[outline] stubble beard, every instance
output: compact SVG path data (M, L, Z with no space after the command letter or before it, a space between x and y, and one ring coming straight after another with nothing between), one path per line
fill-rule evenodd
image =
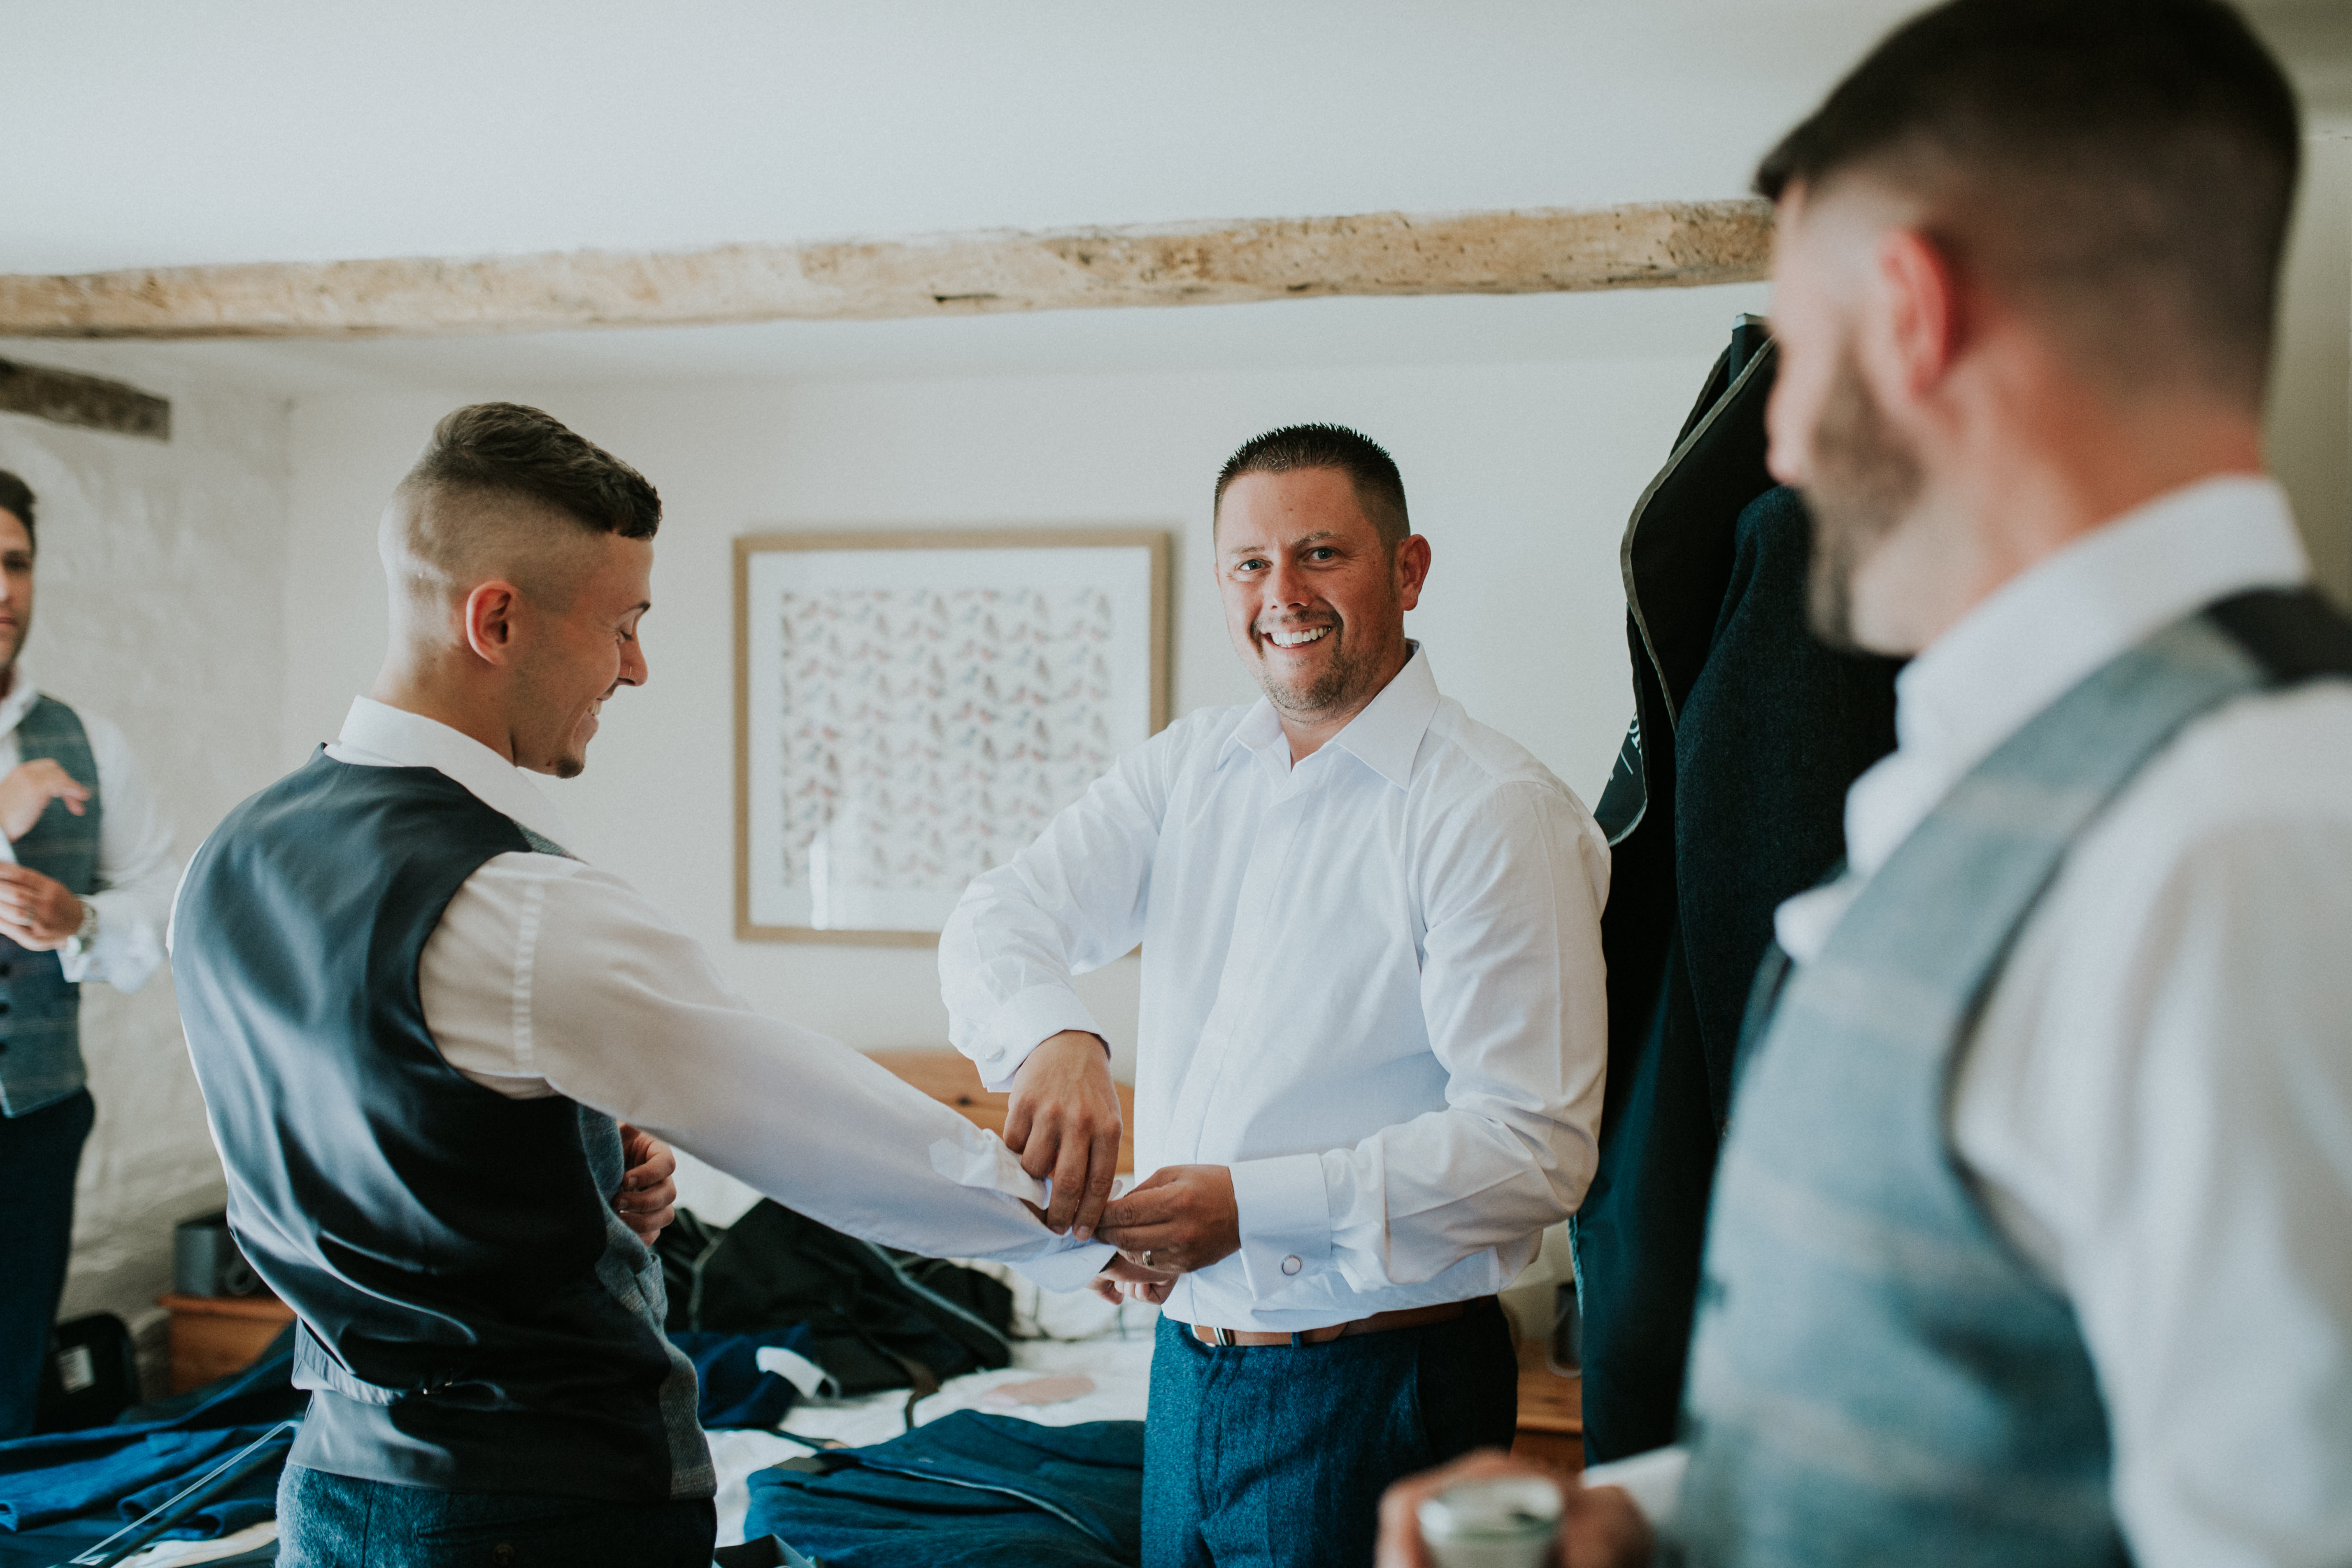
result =
M1824 404L1814 436L1811 477L1801 490L1814 521L1808 586L1809 622L1816 637L1835 649L1862 651L1854 628L1854 580L1867 560L1916 504L1924 486L1924 471L1915 450L1899 436L1866 384L1850 341L1842 350L1836 375Z
M1279 680L1266 660L1262 658L1257 673L1258 683L1271 704L1284 714L1299 719L1311 719L1337 709L1350 700L1368 673L1365 661L1355 656L1346 637L1344 626L1335 624L1328 636L1334 647L1325 669L1305 687Z

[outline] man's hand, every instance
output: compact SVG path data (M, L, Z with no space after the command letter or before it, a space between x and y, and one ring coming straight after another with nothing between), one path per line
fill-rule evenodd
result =
M620 1189L613 1200L614 1207L631 1230L649 1247L674 1218L677 1192L674 1178L677 1162L667 1143L625 1123L619 1127L627 1167Z
M52 799L63 799L70 814L83 816L91 790L73 779L59 763L51 759L37 759L21 763L0 779L0 832L12 843L30 831Z
M14 863L0 862L0 933L30 951L55 951L79 930L84 912L81 901L60 883L38 872Z
M1079 1031L1064 1031L1037 1045L1017 1069L1013 1079L1003 1139L1031 1177L1052 1178L1053 1190L1045 1222L1058 1234L1074 1229L1079 1240L1091 1239L1113 1185L1122 1131L1121 1107L1109 1072L1108 1047L1097 1035Z
M1561 1491L1562 1510L1552 1561L1561 1568L1649 1568L1655 1554L1655 1533L1622 1488L1583 1489L1573 1479L1489 1449L1468 1455L1446 1466L1392 1484L1381 1499L1375 1568L1429 1568L1430 1561L1415 1513L1421 1502L1463 1482L1505 1478L1535 1478L1550 1481Z
M1088 1284L1095 1293L1106 1301L1117 1304L1130 1300L1146 1301L1157 1305L1164 1302L1177 1276L1173 1273L1145 1269L1116 1252L1107 1265Z
M1207 1267L1240 1249L1236 1199L1229 1169L1219 1164L1164 1166L1104 1210L1098 1236L1138 1262L1149 1252L1151 1269L1160 1272L1188 1272Z

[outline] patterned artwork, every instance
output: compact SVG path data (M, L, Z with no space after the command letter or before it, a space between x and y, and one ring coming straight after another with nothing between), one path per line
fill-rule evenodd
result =
M748 574L748 909L751 925L825 931L937 931L971 877L1009 859L1127 749L1149 736L1150 722L1150 550L1130 548L777 552L751 557Z

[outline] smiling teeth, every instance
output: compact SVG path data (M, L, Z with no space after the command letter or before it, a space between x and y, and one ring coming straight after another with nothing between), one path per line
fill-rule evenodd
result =
M1269 633L1270 638L1279 647L1294 647L1311 643L1327 636L1330 627L1318 627L1308 630L1286 632L1276 631Z

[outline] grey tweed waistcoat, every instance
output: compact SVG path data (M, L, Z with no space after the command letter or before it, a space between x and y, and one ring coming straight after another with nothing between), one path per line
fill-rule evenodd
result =
M67 981L56 952L33 952L0 936L0 1115L21 1116L62 1100L84 1087L86 1076L79 1033L79 985ZM51 878L81 897L98 890L99 846L103 805L95 762L83 724L71 708L46 695L38 698L16 729L21 763L50 758L92 793L80 816L74 815L60 800L51 800L33 827L12 845L16 862Z
M1685 1403L1691 1463L1672 1530L1690 1563L1817 1568L1893 1563L2053 1568L2126 1561L2110 1497L2111 1440L2094 1367L2068 1300L2018 1255L1988 1216L1949 1143L1948 1100L1962 1049L2017 932L2079 837L2147 763L2195 718L2236 697L2316 677L2352 674L2352 626L2312 594L2263 592L2226 600L2168 627L2094 673L2028 723L1964 779L1866 883L1814 961L1784 972L1768 960L1715 1192Z

